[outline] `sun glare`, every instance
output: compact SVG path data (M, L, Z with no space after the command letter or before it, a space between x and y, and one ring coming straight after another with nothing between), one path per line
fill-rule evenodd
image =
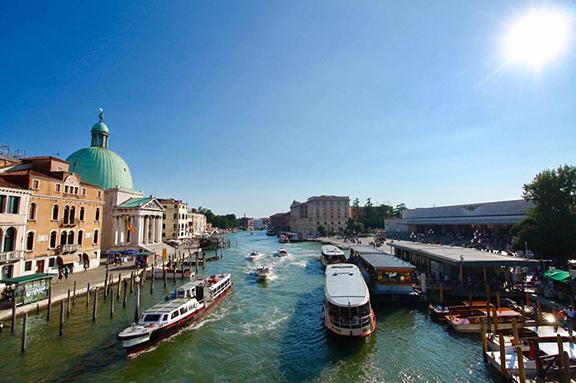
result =
M505 40L505 49L507 57L510 62L527 65L533 67L538 68L566 52L571 39L573 19L568 13L557 10L552 10L544 9L542 10L532 10L513 21L509 26Z

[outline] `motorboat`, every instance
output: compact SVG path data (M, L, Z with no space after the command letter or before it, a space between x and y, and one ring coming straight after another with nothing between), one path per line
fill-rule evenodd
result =
M276 256L280 257L284 257L288 256L288 254L287 250L283 249L279 249L276 253Z
M117 337L127 351L128 355L133 355L148 350L157 343L179 332L204 316L224 299L232 289L231 274L220 274L204 278L199 278L184 284L174 290L170 297L146 310L141 316L137 323L133 323L119 333Z
M264 254L257 251L252 251L248 256L249 259L253 260L258 259L264 255Z
M272 273L272 269L273 270L271 266L259 266L256 270L256 275L259 280L264 280L270 277Z

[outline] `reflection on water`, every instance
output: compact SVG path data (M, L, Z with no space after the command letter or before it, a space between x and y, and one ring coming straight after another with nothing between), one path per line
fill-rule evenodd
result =
M239 233L231 236L233 247L224 251L223 260L208 263L205 275L221 272L233 273L234 291L214 312L182 333L161 344L154 350L129 361L115 338L117 333L132 321L133 299L125 310L117 304L114 321L109 318L109 302L102 302L97 323L92 323L90 310L78 303L66 324L64 337L59 339L57 318L47 325L43 315L30 317L28 354L19 355L19 338L5 332L0 335L0 381L10 381L155 382L163 381L194 382L259 382L282 381L351 382L484 382L493 380L482 364L480 342L474 337L461 337L446 330L442 325L429 321L423 308L399 307L383 304L376 305L377 329L371 337L353 340L331 336L324 328L322 320L323 270L319 261L320 246L315 243L279 244L274 237L257 234ZM142 306L149 307L169 293L159 283L151 296L148 288L144 288ZM256 281L255 270L259 265L270 265L274 267L273 277L267 281ZM267 254L254 262L244 258L253 249ZM280 247L286 248L290 256L280 258L271 255Z

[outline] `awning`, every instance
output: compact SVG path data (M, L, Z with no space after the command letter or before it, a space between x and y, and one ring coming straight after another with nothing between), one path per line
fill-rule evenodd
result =
M39 273L35 274L17 277L12 278L0 279L0 283L9 284L21 284L44 279L49 279L56 275L55 274L43 273Z
M79 258L78 255L74 254L69 254L71 255L61 255L57 257L57 261L58 265L64 265L72 263L79 262Z
M544 278L555 281L564 283L568 283L571 279L571 274L567 271L557 269L555 270L549 270L545 271L544 276Z

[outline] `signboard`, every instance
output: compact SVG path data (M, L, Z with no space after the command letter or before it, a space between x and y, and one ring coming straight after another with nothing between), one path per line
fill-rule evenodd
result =
M16 291L16 299L17 305L30 303L35 302L48 298L48 294L50 285L50 279L41 279L21 284L17 286Z

